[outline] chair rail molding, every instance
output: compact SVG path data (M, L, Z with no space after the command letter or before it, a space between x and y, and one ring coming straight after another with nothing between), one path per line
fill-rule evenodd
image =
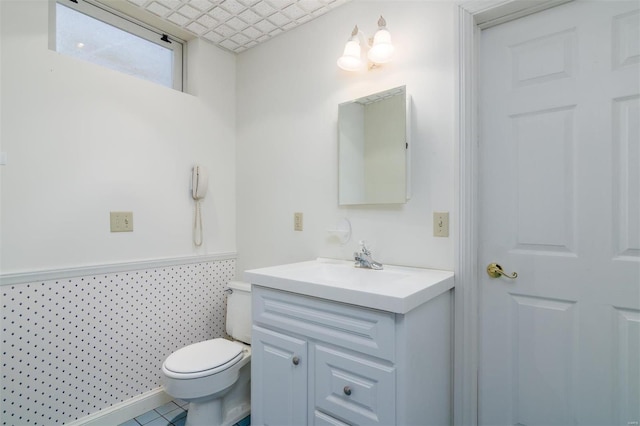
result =
M0 286L21 284L31 282L70 278L89 275L94 275L154 268L158 268L179 265L216 261L220 260L235 259L238 255L234 252L188 256L172 258L152 259L146 260L74 267L69 267L57 269L32 271L13 273L0 273Z

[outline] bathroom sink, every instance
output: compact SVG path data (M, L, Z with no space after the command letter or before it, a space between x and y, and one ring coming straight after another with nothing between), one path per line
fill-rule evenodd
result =
M346 303L403 314L454 287L453 272L448 271L385 265L383 270L356 268L352 261L319 258L315 260L263 268L245 271L244 279L255 285Z
M334 261L318 260L318 261L293 264L289 274L291 278L303 281L320 283L329 282L339 285L349 285L355 283L361 286L372 286L384 284L392 284L397 281L409 276L409 274L398 272L393 272L386 270L374 270L354 267L352 262L340 262Z

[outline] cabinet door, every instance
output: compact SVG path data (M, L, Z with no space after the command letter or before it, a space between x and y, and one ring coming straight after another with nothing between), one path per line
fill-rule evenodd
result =
M252 392L252 411L251 421L253 425L261 425L298 426L307 424L307 345L306 341L253 325L252 334L252 364L251 368Z

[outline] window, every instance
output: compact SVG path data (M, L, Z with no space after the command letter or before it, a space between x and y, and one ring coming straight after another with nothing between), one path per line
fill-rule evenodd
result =
M55 51L72 56L179 90L182 90L182 42L160 32L132 21L85 0L59 0L55 5Z

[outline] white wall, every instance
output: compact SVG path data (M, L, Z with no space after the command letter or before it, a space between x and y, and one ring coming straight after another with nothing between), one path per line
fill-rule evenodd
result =
M188 44L188 94L173 90L50 51L48 47L48 5L46 0L2 0L1 5L1 149L8 154L8 165L0 166L1 194L1 273L11 273L235 251L235 57L197 39ZM193 202L189 194L190 169L195 162L203 164L210 172L209 193L203 204L205 243L197 250L192 242ZM109 211L133 211L134 229L133 233L109 233Z
M384 263L453 269L453 234L448 238L432 237L432 211L453 211L454 201L455 7L454 2L354 1L296 29L239 55L237 65L238 143L237 147L238 270L309 259L319 256L351 258L359 239L370 242L376 259ZM339 207L337 203L337 105L347 100L405 84L413 100L413 197L406 205ZM336 62L355 23L368 36L373 36L380 13L386 18L396 49L395 61L386 67L359 74L348 73L338 69ZM346 216L352 221L354 234L350 243L344 246L329 238L326 229L332 228L338 219ZM293 212L304 212L304 232L293 232Z

